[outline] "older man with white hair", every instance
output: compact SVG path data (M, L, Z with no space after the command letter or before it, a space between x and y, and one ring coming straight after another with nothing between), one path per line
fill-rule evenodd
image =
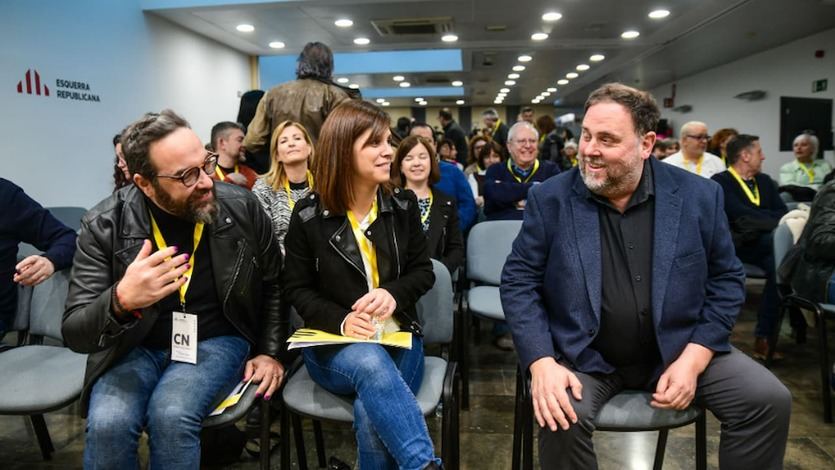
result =
M709 179L714 174L725 171L725 166L720 157L706 151L707 145L710 138L706 124L699 121L691 121L686 123L681 127L680 138L681 150L662 161Z
M817 191L824 181L824 177L832 171L831 166L823 159L816 159L819 147L819 141L816 136L808 133L802 133L795 138L793 142L793 152L795 157L794 161L784 164L780 170L780 186L789 185L806 186Z

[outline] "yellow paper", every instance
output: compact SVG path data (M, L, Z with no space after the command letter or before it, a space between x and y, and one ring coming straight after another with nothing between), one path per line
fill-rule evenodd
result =
M365 340L339 335L329 333L319 330L303 328L298 330L287 340L289 344L288 349L325 345L340 344L363 343L373 343L403 348L406 349L411 349L412 339L412 333L407 331L399 331L391 333L384 333L382 339L378 341L373 339Z

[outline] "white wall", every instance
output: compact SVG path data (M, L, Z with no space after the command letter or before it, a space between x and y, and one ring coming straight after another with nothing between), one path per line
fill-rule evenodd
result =
M222 120L236 120L239 102L238 92L249 89L249 64L247 56L209 39L195 34L156 16L143 14L137 0L74 0L4 0L0 20L0 106L0 128L4 132L1 176L21 185L28 194L46 206L68 205L90 207L108 195L112 189L112 136L146 112L170 108L184 116L204 141L208 139L211 125ZM88 82L91 91L102 99L99 103L58 99L55 87L56 78ZM50 89L50 97L16 93L17 82L24 78L27 69L36 69Z
M707 123L710 133L725 127L735 128L741 132L760 136L763 149L766 156L763 171L777 178L780 166L794 158L792 152L779 152L780 110L780 96L793 97L835 99L835 29L831 29L743 59L690 76L675 82L677 86L675 101L676 106L687 104L694 106L690 113L680 113L664 108L661 116L670 120L677 138L679 126L688 121L697 120ZM755 89L767 91L767 96L764 100L748 102L732 98L737 94ZM671 95L671 83L650 90L659 102ZM826 92L811 93L812 81L824 78L829 79L829 88ZM823 59L814 58L814 50L824 49L826 53ZM826 151L825 158L831 162L835 161L832 151Z

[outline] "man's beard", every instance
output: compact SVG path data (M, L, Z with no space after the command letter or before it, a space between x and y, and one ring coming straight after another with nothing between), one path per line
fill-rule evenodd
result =
M582 154L578 154L579 163L578 165L585 185L591 192L609 198L616 197L626 193L634 188L641 176L643 165L643 161L639 156L634 160L626 162L605 163L601 157L590 157ZM601 179L596 178L586 173L586 163L592 163L598 165L602 165L605 170L605 176Z
M195 189L192 193L186 200L180 201L176 200L158 184L154 181L156 201L154 201L160 208L182 219L197 223L202 222L208 224L212 223L217 212L217 205L214 191L214 187L204 190ZM199 202L207 193L211 193L212 197L206 202Z

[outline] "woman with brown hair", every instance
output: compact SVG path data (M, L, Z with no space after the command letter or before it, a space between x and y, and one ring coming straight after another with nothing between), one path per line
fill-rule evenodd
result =
M313 176L309 168L314 156L314 148L310 135L301 123L290 121L283 121L273 132L270 143L270 152L272 164L268 172L256 180L252 190L269 216L281 250L284 252L284 240L289 224L290 216L297 201L302 200L313 188Z
M467 165L464 170L464 174L468 177L478 170L478 155L482 148L492 140L488 137L481 135L474 135L469 141L468 148L469 146L468 152Z
M390 186L391 156L389 116L373 104L361 101L348 101L336 108L324 123L319 136L318 157L314 163L317 190L296 205L285 241L286 255L282 279L285 297L296 309L307 327L366 341L378 334L400 330L412 332L412 349L393 348L372 342L307 347L301 351L309 373L316 383L332 393L354 397L354 428L356 433L360 468L436 469L440 466L415 396L421 385L424 362L421 329L415 308L417 300L433 286L434 277L420 218L420 213L414 193Z
M715 155L719 156L726 165L727 167L726 150L727 144L731 139L739 134L737 130L732 128L723 128L715 132L708 143L707 151Z

